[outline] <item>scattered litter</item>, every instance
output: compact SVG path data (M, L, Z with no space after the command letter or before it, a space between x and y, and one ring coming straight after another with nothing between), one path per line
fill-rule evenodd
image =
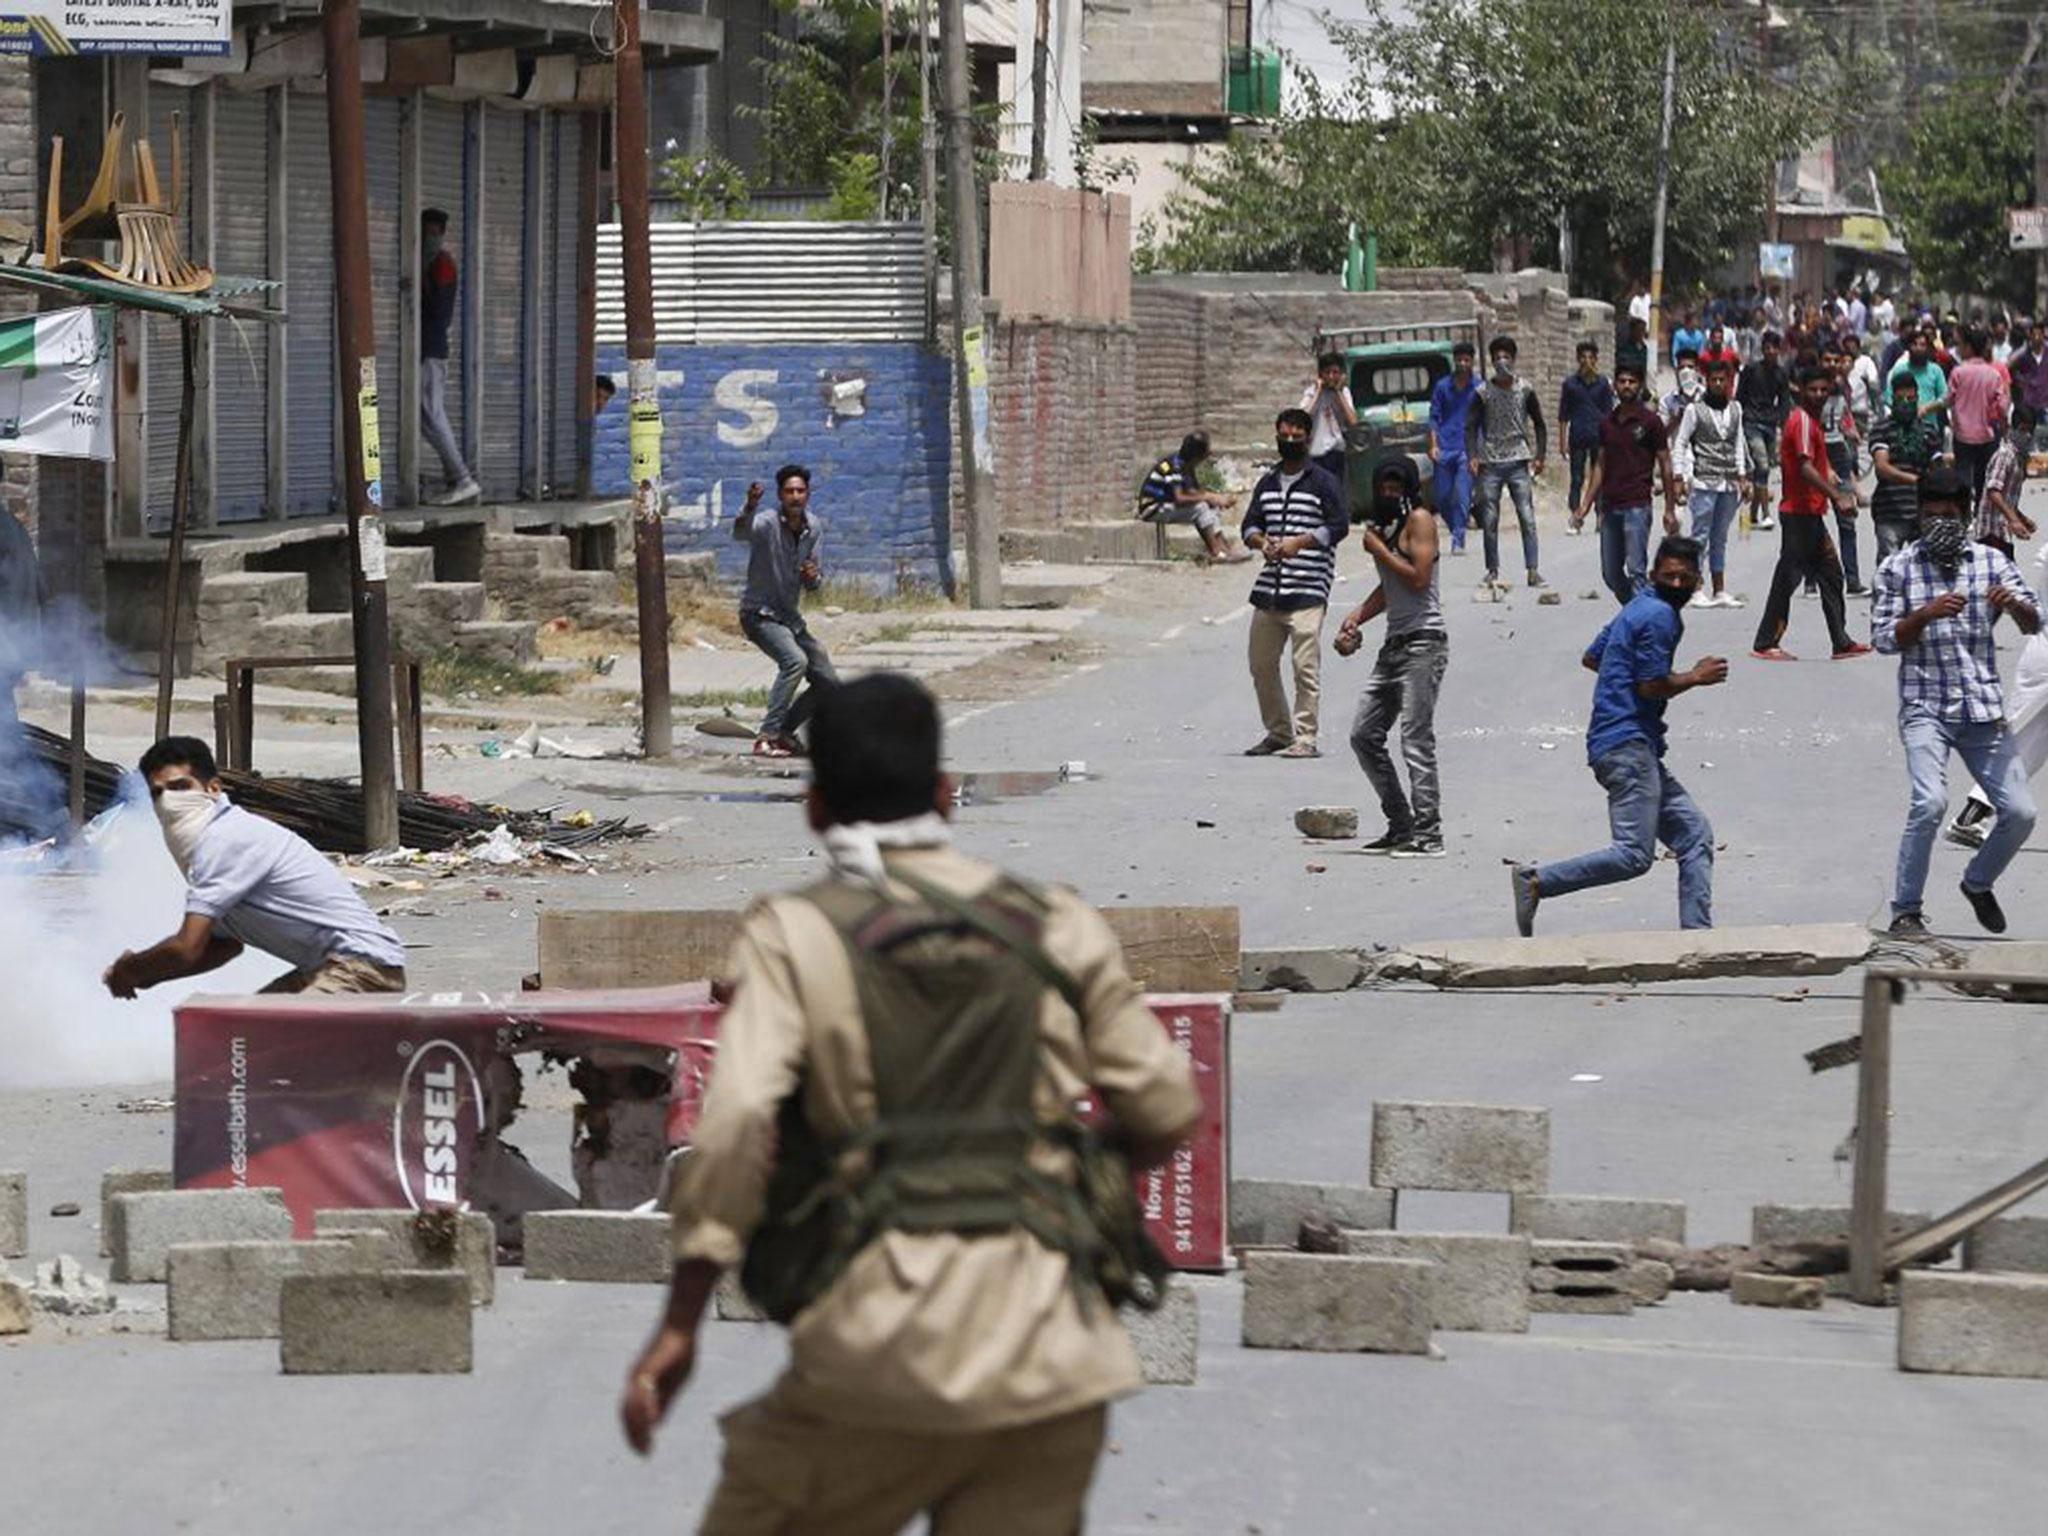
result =
M1215 829L1216 823L1209 820L1197 819L1195 825L1197 829Z
M1576 1083L1587 1083L1604 1081L1603 1075L1590 1073L1576 1073L1569 1080Z
M598 759L607 755L604 749L593 744L569 739L548 737L541 734L537 723L532 723L526 731L510 741L491 740L483 743L480 752L483 757L499 760L560 757L580 759Z
M1319 863L1310 863L1305 866L1307 872L1313 874L1320 874L1327 871L1327 866Z
M695 648L707 651L716 652L718 648L700 636L692 638L692 643Z
M118 1111L125 1113L150 1113L169 1112L175 1108L175 1100L169 1097L141 1096L117 1101L116 1107Z
M1600 598L1601 594L1598 590L1586 590L1579 595L1582 601L1596 601Z
M1774 994L1774 1000L1785 1002L1803 1002L1808 1000L1810 993L1810 988L1800 987L1787 992Z
M1557 744L1554 742L1546 741L1539 744L1539 749L1546 751L1553 751L1557 749Z
M1563 600L1561 593L1553 590L1541 593L1537 600L1539 605L1546 606L1560 606Z
M825 617L836 618L844 615L845 609L838 605L828 605L823 608L822 612Z
M1700 768L1707 770L1711 770L1715 768L1715 763L1711 761L1703 761L1699 763Z
M81 1212L81 1206L76 1202L65 1201L57 1203L50 1208L50 1216L54 1218L65 1218L78 1216Z
M620 658L619 653L607 653L596 660L593 664L593 671L600 676L608 676L612 674Z
M1068 782L1086 779L1088 770L1085 760L1073 760L1061 763L1058 770L1061 781Z

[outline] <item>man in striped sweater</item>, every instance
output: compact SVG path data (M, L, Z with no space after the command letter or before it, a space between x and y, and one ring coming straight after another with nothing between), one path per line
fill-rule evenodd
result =
M1246 548L1261 553L1265 562L1253 586L1249 661L1265 734L1246 756L1318 757L1317 739L1321 635L1335 570L1335 548L1350 529L1339 482L1308 457L1312 422L1305 410L1288 409L1275 420L1279 462L1254 488L1240 535ZM1280 672L1282 648L1291 650L1295 689L1291 716Z

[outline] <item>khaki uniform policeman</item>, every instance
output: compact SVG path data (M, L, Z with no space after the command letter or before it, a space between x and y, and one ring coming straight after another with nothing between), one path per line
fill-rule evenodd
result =
M970 1234L886 1230L860 1250L836 1282L792 1321L790 1368L765 1396L727 1416L724 1474L701 1529L716 1536L770 1532L893 1533L924 1512L942 1536L1074 1532L1106 1428L1106 1404L1141 1386L1137 1357L1113 1311L1074 1279L1067 1257L1022 1230ZM641 1449L693 1362L697 1321L718 1273L737 1264L764 1210L779 1106L802 1079L804 1116L828 1140L873 1124L877 1101L851 961L839 931L810 900L785 896L758 903L746 919L729 967L736 996L721 1025L718 1062L675 1207L676 1277L666 1321L635 1369L622 1410L630 1439ZM1048 987L1039 1006L1038 1120L1051 1123L1092 1086L1108 1104L1140 1164L1163 1162L1200 1114L1188 1061L1143 1002L1105 922L1072 893L1048 889L1040 946L1079 985L1079 1013ZM852 826L837 823L816 787L810 813L839 871L901 874L964 897L984 892L1002 877L993 866L953 851L938 813ZM889 711L915 683L874 677L846 686L820 710L812 744L821 782L831 776L835 715L894 733ZM1044 1171L1071 1173L1065 1154L1040 1146L1031 1161ZM936 710L915 690L932 717L930 757L936 779ZM950 808L950 784L937 780L936 804Z

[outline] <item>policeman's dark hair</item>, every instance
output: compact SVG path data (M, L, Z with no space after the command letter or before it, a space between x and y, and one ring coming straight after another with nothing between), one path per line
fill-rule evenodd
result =
M835 824L899 821L932 811L940 776L941 726L937 704L923 685L900 673L873 673L822 690L811 719L809 747L814 785Z
M422 208L420 219L422 229L437 226L444 230L449 226L450 218L446 211L435 207Z
M1461 356L1468 357L1476 357L1476 347L1472 341L1461 339L1453 343L1452 350L1453 359Z
M809 468L799 463L788 463L777 469L773 478L778 493L790 478L801 479L808 489L811 483L811 472Z
M1489 343L1488 354L1490 358L1504 354L1512 358L1518 355L1517 343L1512 336L1503 335L1495 338Z
M1922 473L1917 489L1918 504L1923 508L1932 503L1951 503L1966 508L1968 504L1968 488L1959 474L1947 464L1937 464Z
M1678 560L1686 564L1697 574L1700 570L1702 549L1699 541L1683 535L1667 535L1659 542L1652 568L1668 559Z
M1280 426L1294 426L1305 432L1313 431L1313 420L1306 411L1296 407L1290 407L1279 412L1275 421L1276 428Z
M176 766L188 768L201 782L219 778L219 771L212 752L202 740L187 736L168 736L156 742L145 751L138 762L138 770L146 780L163 767Z
M1180 446L1180 456L1186 463L1193 463L1208 457L1211 450L1211 442L1208 432L1198 429L1185 435Z
M1316 365L1318 373L1325 371L1332 367L1342 367L1344 362L1343 353L1333 350L1327 350L1318 355Z

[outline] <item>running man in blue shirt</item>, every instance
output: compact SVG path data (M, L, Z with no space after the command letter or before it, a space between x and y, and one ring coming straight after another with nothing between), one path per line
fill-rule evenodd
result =
M1468 415L1478 387L1475 377L1476 348L1472 342L1460 340L1453 347L1453 371L1437 381L1432 392L1429 420L1429 455L1435 467L1433 490L1436 509L1445 520L1451 535L1451 554L1463 555L1472 490L1472 475L1466 445Z
M1638 593L1598 635L1583 657L1583 666L1597 674L1587 745L1590 767L1608 797L1612 844L1606 849L1547 865L1517 864L1511 872L1516 923L1523 937L1531 936L1537 907L1543 898L1640 877L1652 868L1658 841L1677 856L1680 927L1687 929L1711 928L1712 829L1697 805L1664 763L1666 701L1695 687L1719 685L1727 678L1727 661L1708 655L1683 672L1674 671L1675 652L1684 630L1681 612L1701 584L1699 542L1670 535L1659 546L1649 587Z

